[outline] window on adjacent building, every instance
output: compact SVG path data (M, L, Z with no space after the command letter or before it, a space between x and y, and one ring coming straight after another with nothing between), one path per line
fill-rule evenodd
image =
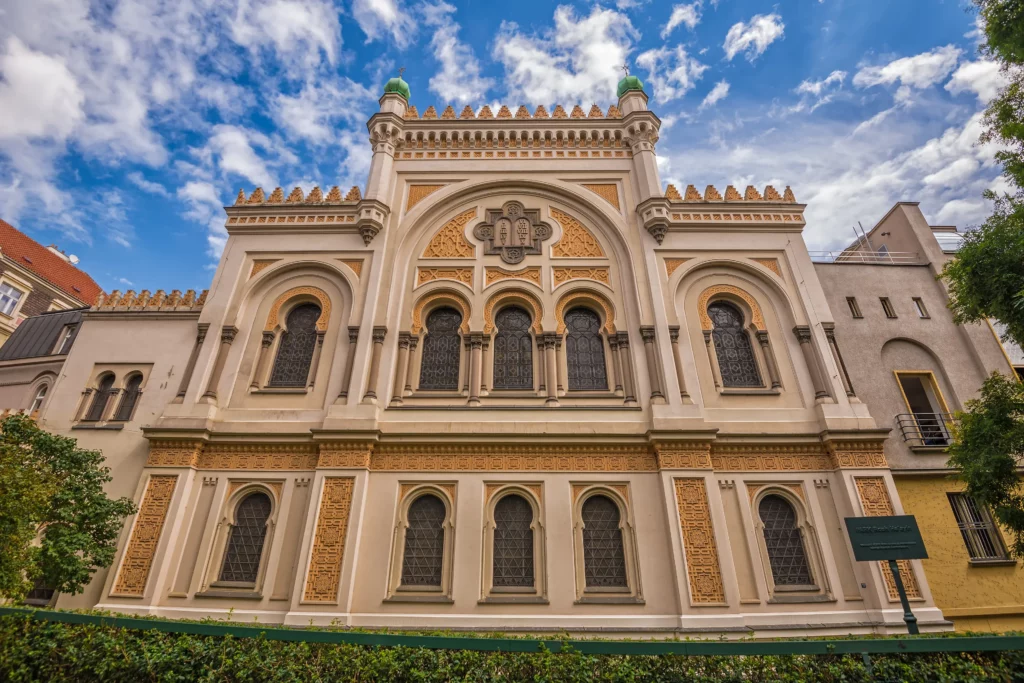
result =
M29 410L30 415L34 414L42 408L48 389L48 385L43 383L39 388L33 400Z
M947 493L948 497L961 534L968 552L972 560L1007 560L1007 554L1000 535L987 509L980 505L971 497L962 493Z
M54 354L59 355L67 354L70 351L72 339L75 329L75 325L68 325L63 328L54 349Z
M500 499L494 509L493 556L493 586L497 589L533 588L535 584L534 567L533 509L529 502L520 495L510 494Z
M608 390L608 383L603 340L600 333L601 321L596 313L586 308L574 308L566 313L564 319L566 327L566 352L568 383L569 390L589 390L604 391Z
M917 314L918 314L919 318L925 319L930 317L928 313L922 298L918 297L914 297L913 300Z
M427 318L421 363L419 388L426 390L458 390L461 350L462 343L459 332L463 316L453 308L443 307L432 311Z
M267 523L272 507L270 498L266 493L255 492L242 499L235 508L234 521L231 526L219 579L223 582L255 585L258 576L267 532Z
M8 316L12 316L21 298L25 293L5 283L0 284L0 312Z
M408 526L406 530L401 577L401 586L423 589L442 588L445 537L444 524L447 513L445 503L438 497L431 494L425 494L413 501L408 508Z
M899 416L898 420L905 439L911 446L930 446L943 447L948 445L950 437L946 421L948 411L936 384L934 377L931 373L911 372L896 372L897 378L910 414Z
M141 392L141 386L143 378L141 374L134 374L128 379L120 402L113 418L116 421L127 421L131 420Z
M880 297L880 302L886 317L892 319L897 318L897 315L888 297Z
M763 524L764 539L775 586L813 586L803 535L797 525L797 515L792 505L780 495L766 495L759 504L759 515Z
M763 385L748 333L744 328L743 314L734 306L725 302L715 302L708 306L707 312L713 324L713 339L723 386L728 387L762 387Z
M275 387L305 387L309 377L310 368L317 342L316 323L321 315L321 309L317 304L307 303L298 305L288 313L286 320L286 328L283 332L268 386Z
M847 297L846 300L850 311L853 318L864 318L859 308L859 306L855 297Z
M93 422L100 421L103 417L110 397L114 391L113 386L115 378L111 372L100 378L93 396L92 401L86 414L83 420Z
M620 525L621 515L618 505L605 495L594 495L584 502L581 512L583 527L582 533L585 581L587 589L628 588L622 532Z
M495 389L528 390L533 388L533 372L532 355L533 341L530 335L532 320L530 314L521 307L511 306L501 310L496 316L495 323L497 330L494 340L494 376L493 385Z

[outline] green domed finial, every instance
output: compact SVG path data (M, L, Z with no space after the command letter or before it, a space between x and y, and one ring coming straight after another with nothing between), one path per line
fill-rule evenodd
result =
M408 102L410 99L411 95L408 83L402 79L402 75L405 69L404 67L399 69L399 76L388 80L384 87L384 94L392 93L399 94Z
M625 64L621 67L625 74L624 78L619 82L617 90L617 95L620 99L626 92L637 90L636 91L644 92L644 87L642 82L638 77L629 74L629 67Z

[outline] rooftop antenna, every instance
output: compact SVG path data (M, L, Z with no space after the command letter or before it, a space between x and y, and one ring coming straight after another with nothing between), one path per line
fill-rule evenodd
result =
M873 252L875 251L871 243L867 233L864 229L860 221L858 221L858 225L861 231L864 235L864 239L867 244L869 249Z

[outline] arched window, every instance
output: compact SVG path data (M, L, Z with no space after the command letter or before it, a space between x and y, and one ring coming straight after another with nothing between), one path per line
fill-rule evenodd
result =
M94 393L92 401L85 417L83 421L98 421L102 419L108 402L110 397L113 392L113 386L115 378L113 374L108 373L101 378Z
M321 313L321 309L317 304L305 303L297 306L288 313L286 321L286 329L283 333L268 385L274 387L305 387L309 376L309 372L317 341L316 323Z
M29 409L30 416L40 410L45 400L48 389L48 384L42 384L39 388L33 400Z
M587 588L627 588L628 584L626 571L622 532L620 528L620 512L618 506L608 497L596 494L585 501L582 508L584 567L585 579Z
M450 307L443 307L432 311L427 318L426 325L427 333L424 339L419 388L427 390L459 390L459 369L461 350L461 340L458 332L463 319L461 313Z
M724 302L715 302L708 306L707 312L713 324L713 339L723 385L727 387L762 387L763 385L748 334L743 327L743 316L735 306Z
M494 342L494 376L493 381L495 389L533 389L532 342L529 331L532 321L529 313L517 306L511 306L501 310L497 315L495 321L497 332Z
M603 340L600 334L601 321L597 314L586 308L574 308L567 312L564 318L566 329L566 355L569 390L595 390L604 391L608 389Z
M511 588L533 587L535 582L534 573L533 507L521 495L506 495L499 500L494 509L493 586Z
M790 503L779 495L767 495L759 503L759 514L764 527L765 544L775 584L779 586L809 586L813 584L803 539L797 524L796 512Z
M255 584L258 575L267 529L267 523L271 510L271 500L266 493L256 492L247 496L238 503L235 512L235 520L230 531L219 581Z
M408 526L406 530L401 579L401 585L410 587L442 588L444 548L444 523L446 515L446 505L435 495L428 494L418 497L408 508Z
M141 374L136 374L131 376L126 384L120 403L113 418L116 421L129 421L132 417L141 392L140 388L143 378Z

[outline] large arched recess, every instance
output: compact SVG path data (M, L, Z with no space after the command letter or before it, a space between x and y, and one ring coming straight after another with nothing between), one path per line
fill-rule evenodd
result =
M537 197L555 205L580 219L602 244L617 273L613 287L619 292L624 308L623 323L634 328L649 308L650 295L643 278L637 278L636 246L631 245L626 238L629 228L625 218L601 198L577 185L553 179L506 178L475 182L469 181L454 183L430 195L400 220L396 234L395 249L385 261L385 270L381 278L390 282L391 296L378 302L377 320L385 317L390 328L403 329L408 325L401 316L414 274L411 264L419 258L418 249L426 238L452 217L477 204L487 205L490 197L497 205L510 195L519 195L527 204L530 197ZM471 327L475 330L483 329L482 307L475 307ZM553 311L545 310L544 328L554 330ZM481 210L469 224L469 229L485 218ZM541 218L558 228L557 220L545 215ZM555 242L554 238L544 243L545 250Z

